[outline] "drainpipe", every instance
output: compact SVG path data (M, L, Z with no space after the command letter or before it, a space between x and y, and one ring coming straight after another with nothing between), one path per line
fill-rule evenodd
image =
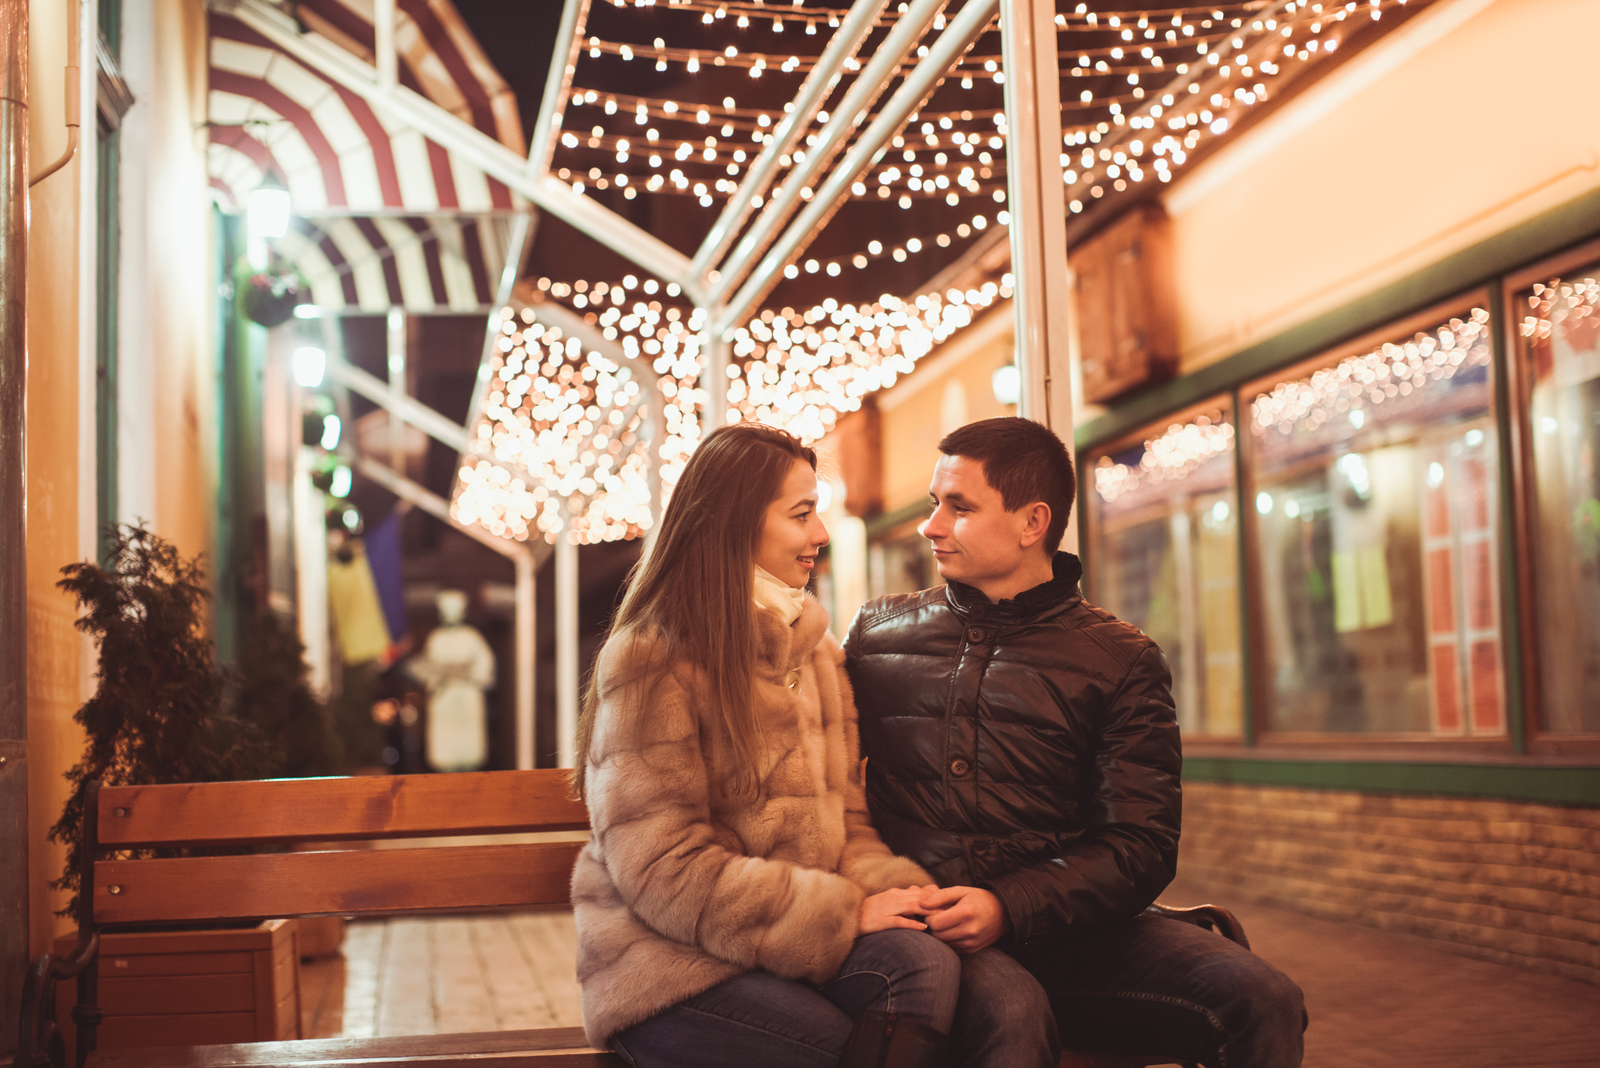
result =
M30 946L26 672L25 479L25 404L26 398L25 293L28 209L28 5L26 0L0 0L0 1011L0 1052L8 1062L18 1043L18 1012Z

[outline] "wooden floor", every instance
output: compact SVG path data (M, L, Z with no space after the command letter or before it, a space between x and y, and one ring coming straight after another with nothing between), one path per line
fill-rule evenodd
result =
M353 921L349 926L341 956L302 964L302 1030L306 1038L387 1036L455 1033L582 1025L579 992L575 976L576 942L570 909L523 913Z

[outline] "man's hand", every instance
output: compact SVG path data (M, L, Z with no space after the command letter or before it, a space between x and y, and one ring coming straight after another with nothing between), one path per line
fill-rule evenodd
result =
M955 886L941 889L933 887L922 890L918 905L926 917L929 931L961 953L970 954L992 945L1008 930L1009 924L1000 901L992 892L975 887Z
M862 935L895 928L926 930L927 926L922 920L923 910L919 903L924 893L937 888L912 886L904 889L891 889L866 897L862 902L858 923L858 935Z

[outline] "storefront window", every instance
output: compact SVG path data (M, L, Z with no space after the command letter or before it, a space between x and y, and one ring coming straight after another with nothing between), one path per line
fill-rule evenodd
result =
M1180 727L1188 735L1236 736L1240 733L1242 705L1234 435L1226 404L1217 403L1154 429L1140 443L1092 457L1090 559L1094 570L1093 595L1102 607L1144 631L1161 646L1171 666Z
M930 542L916 531L914 523L908 525L871 544L868 557L868 584L870 597L915 592L943 584L936 567Z
M1247 389L1254 470L1253 498L1260 548L1252 562L1260 593L1266 728L1278 732L1407 734L1450 737L1502 735L1505 730L1498 581L1496 440L1491 405L1489 316L1480 307L1422 333L1348 356L1318 370Z
M1596 463L1600 430L1600 267L1531 287L1513 306L1518 313L1524 381L1528 384L1528 433L1531 444L1531 550L1535 582L1535 624L1540 716L1544 730L1561 733L1600 733L1600 475Z

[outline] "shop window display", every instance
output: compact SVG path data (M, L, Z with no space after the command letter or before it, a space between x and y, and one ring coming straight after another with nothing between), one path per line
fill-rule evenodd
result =
M1595 463L1600 431L1600 264L1585 271L1532 286L1515 297L1521 365L1527 403L1531 544L1540 725L1549 733L1600 733L1600 474Z
M1254 476L1250 499L1260 547L1252 562L1259 592L1265 729L1286 733L1372 733L1442 737L1501 736L1506 730L1498 579L1497 476L1488 313L1478 307L1427 330L1243 392L1250 404L1249 437Z
M1226 404L1214 403L1199 411L1162 424L1130 447L1113 448L1090 459L1090 560L1093 570L1092 596L1107 610L1142 629L1162 647L1172 669L1175 700L1180 726L1186 735L1236 737L1241 731L1242 686L1238 570L1238 522L1235 481L1235 435Z

